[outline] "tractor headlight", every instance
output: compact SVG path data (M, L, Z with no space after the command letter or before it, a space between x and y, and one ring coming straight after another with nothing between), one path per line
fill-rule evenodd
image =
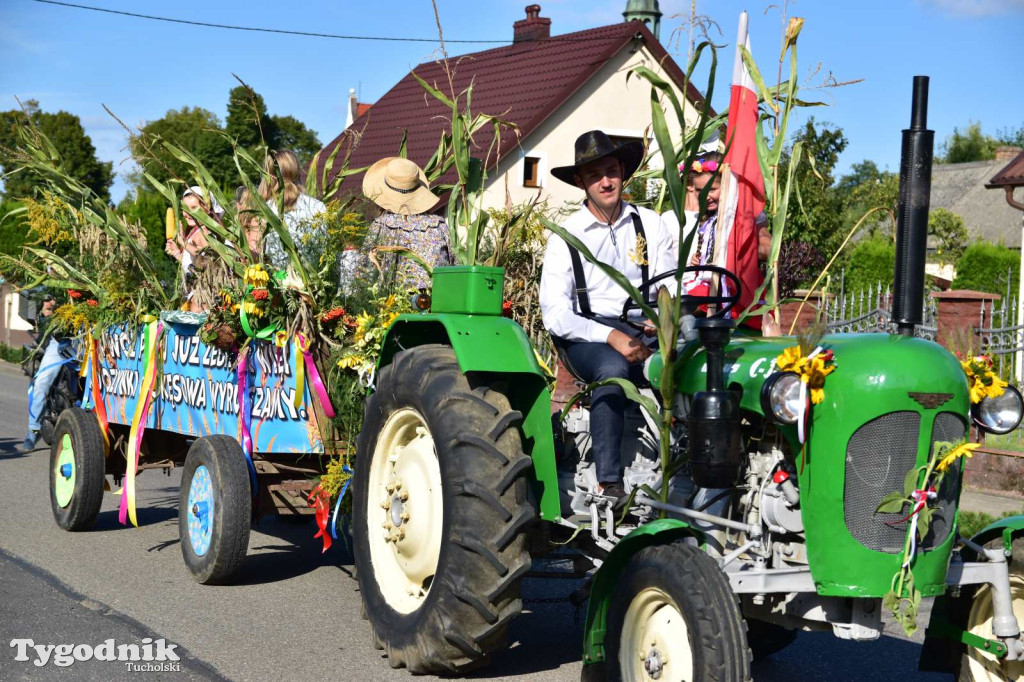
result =
M996 398L986 398L972 407L972 415L981 428L990 433L997 434L1005 434L1011 432L1020 424L1024 410L1024 400L1018 390L1013 386L1007 386L1003 394Z
M769 377L763 385L761 393L761 400L764 413L785 424L794 424L798 421L801 411L800 388L801 378L794 372L778 372Z

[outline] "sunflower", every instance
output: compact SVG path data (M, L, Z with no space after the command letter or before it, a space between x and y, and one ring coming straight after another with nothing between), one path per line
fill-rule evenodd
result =
M254 287L264 287L269 281L269 275L265 270L261 264L254 264L247 268L244 275L244 281L246 285Z
M981 443L970 443L964 442L954 448L951 448L942 458L935 469L940 472L946 472L948 468L954 464L959 458L964 457L969 458L973 456L973 451L979 447Z

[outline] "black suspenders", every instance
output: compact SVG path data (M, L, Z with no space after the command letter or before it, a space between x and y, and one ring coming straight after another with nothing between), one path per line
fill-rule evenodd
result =
M577 249L567 244L571 259L575 285L575 292L578 304L579 315L589 318L594 317L590 304L588 289L586 285L581 255ZM648 253L648 245L639 213L635 208L631 216L632 222L636 236L637 249L639 258L642 282L646 282L649 278ZM646 301L647 298L647 289L645 285L641 290L641 294ZM630 207L627 203L626 208Z

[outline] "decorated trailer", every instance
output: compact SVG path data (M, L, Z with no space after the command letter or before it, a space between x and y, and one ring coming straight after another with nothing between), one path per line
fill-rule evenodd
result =
M142 470L184 467L179 498L179 522L184 560L195 580L204 583L225 582L239 567L246 554L251 518L258 514L317 514L322 525L326 519L326 501L313 491L327 461L322 433L330 433L329 422L333 411L311 351L301 338L280 345L270 340L254 340L238 354L202 343L197 331L204 317L172 310L137 327L113 326L85 342L85 396L81 408L67 409L56 424L51 455L51 503L57 524L70 531L91 528L99 511L107 473L120 488L119 521L138 525L136 478Z

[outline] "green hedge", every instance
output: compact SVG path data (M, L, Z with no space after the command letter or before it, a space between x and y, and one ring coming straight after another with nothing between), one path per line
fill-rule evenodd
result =
M1020 253L1003 246L981 242L976 242L967 248L956 264L956 277L952 284L952 289L965 289L998 294L1005 296L1007 292L1007 272L1011 272L1010 291L1013 296L1018 290L1020 263Z
M4 344L0 344L0 360L17 364L21 363L23 359L23 349L10 346Z
M845 269L845 290L849 292L865 291L870 287L876 286L880 283L883 287L892 285L894 276L895 252L895 246L890 239L880 236L876 236L858 243L851 253Z

